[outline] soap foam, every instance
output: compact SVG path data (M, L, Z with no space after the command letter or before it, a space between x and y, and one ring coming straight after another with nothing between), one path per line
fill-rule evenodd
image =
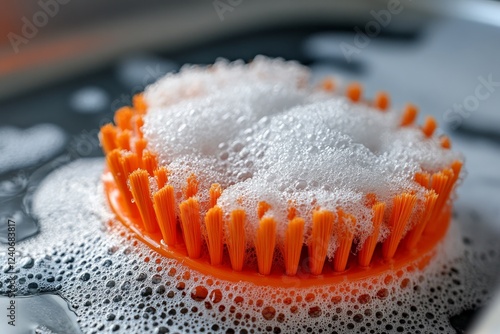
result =
M301 289L268 287L258 287L249 282L232 283L192 271L181 263L164 257L140 242L120 223L113 220L107 208L101 182L103 159L83 159L67 165L49 175L36 191L34 198L34 214L39 218L40 232L36 239L21 242L16 246L22 253L16 267L18 295L41 292L56 291L67 300L77 315L79 325L84 333L112 332L121 333L205 333L209 332L238 333L272 332L277 333L380 333L384 332L425 333L455 333L449 322L449 317L465 310L482 306L490 297L499 272L500 249L497 241L498 233L492 233L475 220L459 219L453 223L447 237L439 247L437 255L425 270L395 272L377 279ZM4 251L0 256L0 260L6 263L6 255ZM0 287L2 294L6 288L5 284ZM292 281L299 278L283 277ZM3 272L1 282L6 280Z
M364 204L365 195L373 193L390 208L394 196L406 192L414 192L421 200L426 190L413 181L415 173L423 170L435 172L447 167L455 160L463 160L460 154L442 148L436 138L426 138L418 127L399 127L401 113L396 110L380 111L364 103L352 103L346 97L312 89L306 84L309 78L308 69L294 62L258 57L248 65L238 61L233 63L222 60L207 68L192 66L185 67L177 74L171 74L146 89L145 96L149 108L142 128L150 149L158 155L160 164L166 166L171 173L169 181L177 191L177 200L183 200L182 191L190 174L194 173L200 182L199 200L206 201L211 183L220 183L224 190L217 203L228 216L233 209L244 208L248 216L246 228L247 235L254 235L257 227L257 206L260 201L267 201L273 207L267 214L273 216L277 222L277 243L282 242L286 228L288 203L293 203L299 216L306 220L306 232L310 230L313 209L318 207L335 212L339 207L356 217L356 239L361 241L372 232L372 213ZM334 237L327 256L331 258L336 246ZM380 241L388 235L383 226ZM248 245L251 249L253 241L251 237Z

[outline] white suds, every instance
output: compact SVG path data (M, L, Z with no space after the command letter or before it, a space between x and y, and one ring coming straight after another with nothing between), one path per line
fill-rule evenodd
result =
M431 264L423 270L388 273L388 278L372 279L306 288L292 288L258 287L248 282L233 283L202 274L188 268L181 262L164 257L137 240L121 223L110 221L111 214L107 211L101 181L103 161L99 159L78 160L50 174L35 192L33 209L40 222L40 234L34 239L21 242L16 246L22 253L16 266L16 285L19 295L57 291L75 311L78 323L83 333L256 333L264 332L283 333L378 333L386 332L419 333L456 333L448 318L465 310L479 308L491 297L495 281L498 277L500 253L497 232L489 230L485 221L467 218L467 212L460 210L447 236ZM9 286L3 282L12 275L1 272L0 293L4 294ZM8 263L7 245L1 244L0 261ZM61 316L42 309L50 317Z
M361 238L371 232L371 214L364 204L366 194L375 193L378 200L391 204L394 196L406 191L411 191L422 197L424 189L412 181L415 173L422 170L434 172L447 167L455 160L463 160L459 154L442 148L436 138L427 139L418 127L400 128L401 112L394 110L381 112L363 103L352 103L344 96L329 94L308 87L309 70L297 63L258 57L247 66L241 62L228 63L222 60L207 68L192 66L184 67L179 74L171 74L146 89L145 96L149 108L143 129L149 148L159 156L159 162L171 171L170 181L179 192L179 198L189 175L193 173L198 177L201 201L206 201L211 183L220 183L224 190L218 202L226 214L237 208L244 208L248 214L247 233L254 235L257 224L256 209L259 201L267 201L273 209L268 214L273 215L278 223L278 240L282 239L287 223L286 215L289 203L294 203L299 215L306 220L306 227L311 224L312 210L317 207L333 211L340 207L357 218L357 237Z

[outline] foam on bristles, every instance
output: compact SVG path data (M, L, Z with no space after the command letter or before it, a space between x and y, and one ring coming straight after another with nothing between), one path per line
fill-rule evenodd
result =
M257 206L260 201L266 201L272 207L266 215L274 217L277 223L277 245L282 246L288 222L287 215L290 202L296 207L298 217L305 218L305 233L311 232L312 212L318 208L335 212L339 207L356 218L356 239L365 239L372 231L371 209L364 204L365 195L374 193L379 201L390 203L395 196L404 192L413 192L422 200L425 194L424 188L413 181L415 173L423 170L434 172L449 166L455 160L462 159L457 153L443 149L438 139L428 137L416 126L401 127L402 112L394 110L383 112L365 103L353 103L349 98L308 88L309 70L294 62L258 57L248 65L239 61L232 63L222 60L209 67L186 66L177 74L170 74L145 90L145 99L149 107L142 128L150 150L157 154L159 163L170 171L169 181L177 191L178 200L184 199L181 192L191 172L198 176L199 189L209 189L212 183L220 183L224 190L217 203L222 208L227 220L233 210L243 208L247 213L246 233L250 236L256 235L258 225ZM337 246L337 240L333 237L327 254L330 259ZM202 202L208 201L208 190L198 194ZM388 231L381 227L381 240L387 236ZM247 238L248 247L253 246L254 238Z

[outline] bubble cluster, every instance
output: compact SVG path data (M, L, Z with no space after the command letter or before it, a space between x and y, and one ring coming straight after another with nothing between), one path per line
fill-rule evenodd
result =
M220 183L224 190L217 203L227 215L233 210L243 208L247 214L246 235L254 235L258 225L257 206L260 201L266 201L272 208L266 214L274 217L278 224L277 229L278 244L283 240L288 221L287 216L290 203L295 207L298 216L305 219L305 231L310 231L313 210L320 208L335 212L339 207L356 218L356 238L361 241L372 232L372 213L364 203L367 193L375 194L378 200L390 204L395 196L405 192L413 192L422 200L427 189L413 182L415 173L423 171L435 172L449 167L454 160L463 160L460 154L442 148L437 138L427 138L418 127L400 127L401 114L396 110L380 111L364 103L353 103L346 97L313 89L308 86L309 70L294 62L258 57L248 66L239 61L231 63L221 60L210 67L186 66L177 74L170 74L145 90L148 109L144 122L143 131L150 149L158 155L160 164L167 167L170 172L169 181L178 191L179 198L189 175L194 173L200 182L199 196L202 202L207 201L208 189L212 183ZM331 259L336 244L333 239L328 255ZM381 241L389 231L381 231Z
M488 300L499 270L500 251L495 234L478 228L476 221L458 220L438 250L438 255L425 270L402 270L374 280L364 280L354 283L296 289L286 289L261 287L245 282L234 284L192 271L181 263L161 256L140 242L120 223L114 221L106 206L101 184L102 159L89 159L78 161L61 168L47 177L34 195L34 209L40 223L40 234L35 238L17 244L20 251L16 279L20 295L44 292L56 292L66 299L77 315L78 323L84 333L263 333L381 333L385 332L418 333L454 333L448 318L465 310L481 306ZM0 282L1 294L6 290L4 270ZM3 252L0 259L6 263Z

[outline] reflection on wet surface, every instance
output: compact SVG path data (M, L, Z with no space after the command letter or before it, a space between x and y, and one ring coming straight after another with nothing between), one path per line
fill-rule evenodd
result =
M11 326L3 318L0 322L0 333L18 334L47 333L62 334L69 333L76 334L81 333L77 323L77 316L69 307L66 301L58 295L52 294L39 294L41 295L23 296L17 296L13 300L5 296L0 296L0 309L5 310L11 305L11 300L15 301L15 326Z

